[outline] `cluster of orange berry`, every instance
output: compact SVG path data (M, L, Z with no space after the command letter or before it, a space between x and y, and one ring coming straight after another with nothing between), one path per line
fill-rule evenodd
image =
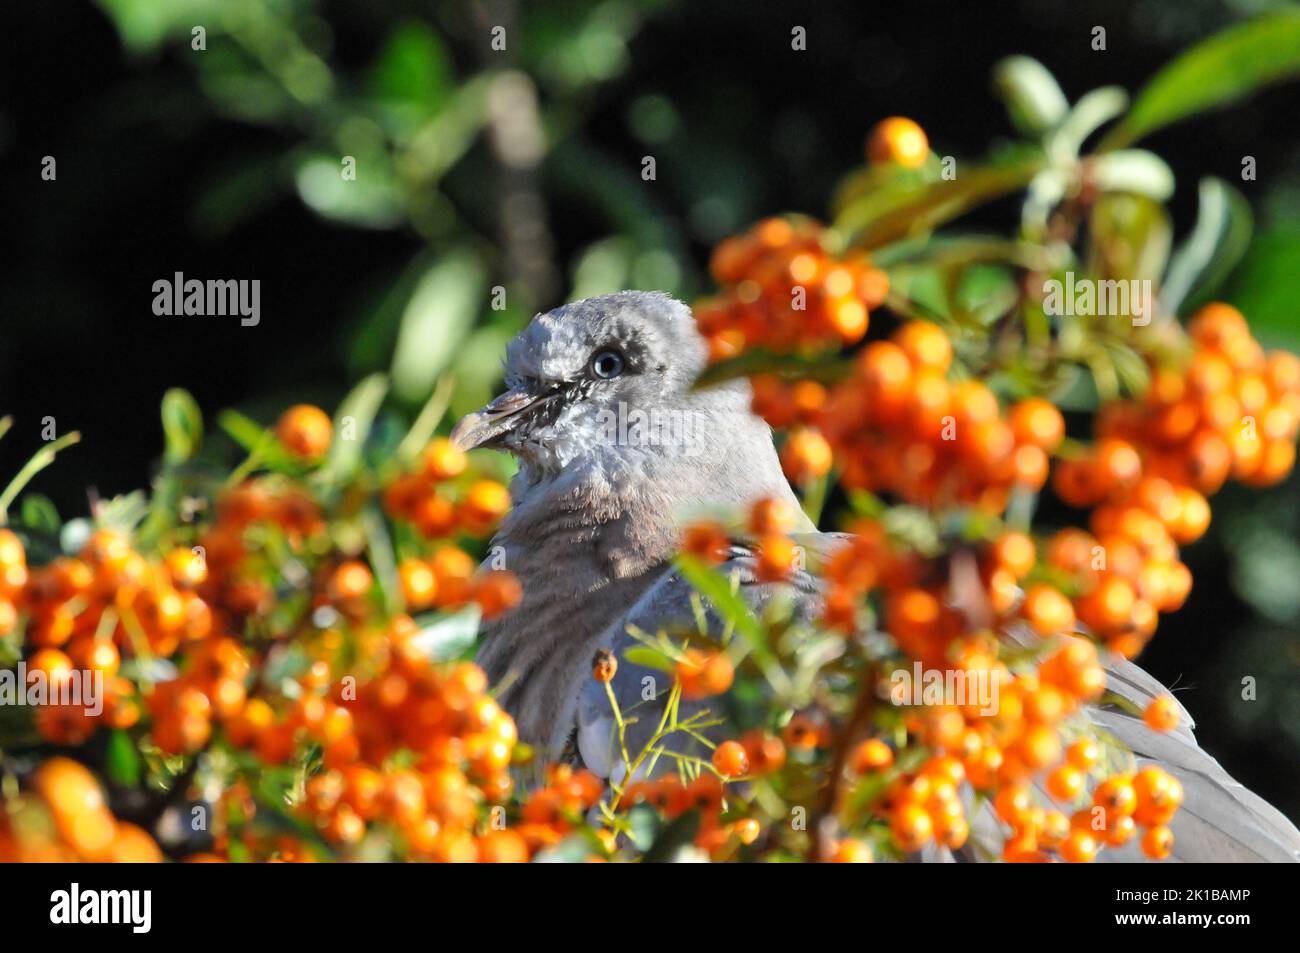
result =
M1132 498L1143 475L1159 478L1178 490L1181 498L1161 501L1171 514L1191 501L1195 517L1185 533L1195 538L1200 516L1209 521L1202 497L1215 494L1230 477L1255 486L1271 485L1286 477L1294 466L1296 437L1300 427L1300 359L1286 352L1266 353L1251 335L1242 314L1227 304L1211 303L1200 310L1188 324L1194 352L1186 368L1155 368L1150 387L1140 400L1114 402L1103 407L1097 423L1099 442L1088 452L1061 462L1053 486L1064 501L1083 508Z
M1253 485L1268 485L1283 479L1294 467L1296 435L1300 428L1300 359L1286 352L1265 353L1251 335L1239 311L1217 302L1201 308L1188 325L1194 353L1186 369L1156 368L1148 391L1140 400L1118 401L1104 406L1097 421L1098 441L1083 452L1058 462L1052 486L1063 502L1092 510L1089 533L1063 530L1049 544L1049 563L1062 571L1079 594L1073 605L1079 619L1116 651L1131 658L1141 650L1156 629L1158 613L1179 609L1191 588L1191 574L1179 559L1178 547L1202 537L1212 517L1208 500L1231 476Z
M422 651L410 643L417 630L410 624L391 627L388 650L365 681L353 688L337 681L331 691L345 699L337 704L312 695L295 706L295 715L324 746L323 769L307 779L301 808L331 844L343 851L354 849L375 828L395 836L410 858L442 861L527 860L529 855L523 840L511 831L494 829L476 836L486 808L503 803L513 788L509 769L517 736L513 720L488 696L486 676L473 664L431 665Z
M980 380L950 381L953 350L947 335L934 323L916 320L902 325L890 339L872 342L858 353L850 378L829 386L807 380L788 383L771 374L754 378L753 409L775 427L794 427L782 449L782 460L788 476L796 482L823 475L838 460L842 482L847 488L892 493L907 501L927 506L972 505L1000 513L1013 489L1036 491L1047 481L1050 457L1064 438L1064 421L1058 410L1044 399L1032 398L1013 404L1005 418L995 393Z
M36 726L46 740L62 745L82 745L101 724L145 737L165 756L194 756L218 741L252 753L256 771L290 763L319 749L324 765L309 781L301 802L327 842L343 851L355 845L373 820L397 831L410 856L449 859L510 854L509 846L474 838L480 805L500 801L510 792L509 765L515 740L514 724L486 694L485 676L471 665L437 666L416 643L420 628L409 615L388 613L368 562L343 550L331 518L293 476L271 475L247 479L217 496L211 523L200 533L179 527L196 545L165 549L158 559L136 550L126 531L95 529L77 555L29 569L24 544L14 532L0 528L0 638L20 630L29 680L42 673L51 687L51 701L35 709ZM432 556L400 560L397 574L408 609L453 609L474 601L488 617L511 608L521 598L517 580L507 571L478 572L471 556L445 539ZM107 860L114 830L121 833L120 855L140 854L134 828L114 824L92 775L76 763L54 759L39 767L29 784L49 805L77 856ZM234 778L217 806L222 825L238 827L244 856L311 860L306 844L282 835L267 839L250 826L225 822L255 815L243 776ZM282 446L302 465L320 463L332 443L331 420L318 408L302 405L285 412L275 429ZM508 505L504 486L477 480L458 503L456 528L483 533ZM447 479L464 472L463 454L437 439L425 453L427 475ZM105 705L99 714L67 689L80 672L103 676ZM298 669L265 683L264 668L292 641L304 658ZM169 660L177 674L160 680L151 666L123 678L123 661ZM222 829L215 858L227 856L235 841Z
M423 536L430 539L450 536L459 531L475 536L486 535L510 508L509 490L499 482L488 479L474 479L467 482L458 479L467 474L468 459L465 453L445 438L435 438L425 450L419 468L399 476L387 486L384 496L385 507L391 516L413 524Z
M44 761L31 776L28 793L11 800L0 813L0 862L73 862L77 861L146 863L162 861L162 853L153 838L137 825L115 818L95 777L85 766L67 757L55 756Z
M819 347L858 343L866 332L871 311L882 305L888 293L888 277L862 254L839 258L825 250L823 226L806 219L770 218L755 225L747 233L727 239L716 248L711 261L712 274L725 291L717 298L695 304L695 314L714 361L734 356L751 347L759 346L787 351L797 345Z

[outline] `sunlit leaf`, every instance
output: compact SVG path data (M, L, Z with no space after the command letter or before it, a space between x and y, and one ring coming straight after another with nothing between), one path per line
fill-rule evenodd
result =
M473 648L482 614L476 605L472 604L454 613L443 616L421 626L419 633L413 637L413 644L425 652L435 661L449 661L464 657Z
M1006 152L983 165L966 167L959 162L955 178L927 182L899 181L867 193L845 205L834 220L834 228L848 236L850 243L862 248L874 248L906 236L926 234L944 223L981 205L1024 188L1043 165L1045 157L1038 149L1017 149Z
M1131 111L1103 141L1101 149L1119 148L1186 117L1242 99L1264 86L1300 75L1300 10L1289 9L1265 14L1229 28L1181 54L1154 76L1135 98Z
M466 334L487 302L483 292L487 274L479 258L471 252L462 250L449 253L435 262L417 283L403 313L392 366L392 380L395 393L405 400L422 401L429 395L437 378L452 361Z
M186 391L180 388L172 388L165 393L161 405L161 414L165 440L164 456L168 463L181 463L193 457L201 444L203 431L201 411L193 397Z

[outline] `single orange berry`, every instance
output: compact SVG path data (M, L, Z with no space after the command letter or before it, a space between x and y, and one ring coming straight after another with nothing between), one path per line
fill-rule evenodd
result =
M276 427L276 435L285 448L293 455L309 462L318 461L328 451L332 438L332 423L328 415L321 409L312 405L300 404L289 408L280 417Z
M866 153L869 160L876 163L893 162L905 168L914 169L923 165L930 154L928 139L923 129L913 120L903 117L890 117L876 124L869 135L866 146Z
M1174 843L1174 836L1171 830L1165 826L1159 826L1148 829L1141 839L1141 847L1144 854L1148 857L1155 860L1163 860L1170 856Z
M1170 695L1163 695L1155 698L1149 703L1143 714L1143 719L1150 729L1160 732L1166 732L1174 730L1178 726L1180 719L1180 707L1176 700Z
M714 751L712 757L712 765L722 776L731 778L747 774L749 770L749 760L743 745L736 741L730 740L722 743Z
M617 671L617 658L611 650L603 648L596 651L593 659L592 676L597 682L608 683L613 679Z
M882 770L891 766L894 760L893 750L882 739L872 738L861 742L853 749L849 760L850 768L854 773L859 774Z

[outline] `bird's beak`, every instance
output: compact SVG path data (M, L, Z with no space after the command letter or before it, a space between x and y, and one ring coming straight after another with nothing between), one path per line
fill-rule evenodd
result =
M450 439L460 449L467 450L490 445L509 432L527 416L526 411L548 398L550 394L537 395L520 390L511 390L504 393L479 410L467 415L458 422L451 432Z

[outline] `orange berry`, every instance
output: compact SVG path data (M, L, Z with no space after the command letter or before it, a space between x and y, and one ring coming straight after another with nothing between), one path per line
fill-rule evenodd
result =
M1015 434L1017 443L1036 446L1048 453L1055 451L1065 436L1064 420L1059 410L1051 403L1041 398L1029 398L1016 403L1010 410L1009 421Z
M1017 580L1022 579L1032 571L1036 562L1036 548L1032 539L1027 534L1016 532L1005 532L992 544L992 556L996 565L1009 571Z
M1168 732L1177 728L1180 720L1180 707L1176 700L1169 695L1155 697L1148 705L1143 714L1143 720L1152 730L1160 732Z
M734 668L725 655L715 652L705 652L698 649L688 649L676 664L675 670L677 678L681 684L683 696L689 699L697 699L722 694L730 688L734 677Z
M756 729L747 733L739 739L746 752L751 772L758 775L767 774L780 770L785 765L786 755L784 743L778 738Z
M1126 816L1134 814L1137 804L1136 794L1131 778L1124 775L1117 775L1104 780L1094 791L1093 802L1095 806L1103 808L1109 816Z
M1083 772L1091 770L1098 762L1101 756L1101 749L1097 742L1090 739L1082 739L1071 744L1066 751L1066 756L1068 763Z
M824 734L824 724L817 718L807 712L801 712L794 715L783 731L784 740L787 745L798 750L811 751L821 746Z
M795 542L787 536L769 534L758 541L756 556L757 564L757 574L763 581L778 581L788 578L794 570L800 549Z
M830 471L833 461L832 449L825 437L816 429L802 428L792 432L787 439L781 451L781 460L785 473L793 482L800 483L823 476Z
M914 169L924 165L929 154L929 144L924 130L913 120L903 117L890 117L876 124L867 139L866 152L869 161L877 163L895 163L905 168Z
M1169 528L1171 534L1178 543L1187 544L1195 541L1201 537L1208 527L1211 515L1208 503L1203 495L1188 487L1180 487L1177 491L1180 506L1179 517L1175 524Z
M617 671L617 657L608 649L601 648L595 653L592 666L592 676L597 682L608 683L613 679Z
M712 763L715 769L722 775L726 777L736 777L747 774L749 770L749 760L744 747L739 742L730 740L722 743L714 750L712 757Z
M479 606L485 618L493 619L515 608L523 598L523 588L515 574L506 570L491 570L479 577L474 584L472 598Z
M1171 855L1174 843L1174 836L1171 830L1165 826L1159 826L1148 829L1142 838L1141 844L1142 852L1148 857L1155 860L1163 860Z
M477 839L478 861L485 863L527 863L530 855L527 844L522 836L516 831L507 829L503 830L489 830Z
M894 760L893 750L882 739L872 738L861 742L853 749L849 759L850 770L857 774L861 774L883 770L891 766Z
M931 817L923 807L912 803L904 803L894 814L891 823L891 832L896 846L903 852L910 853L920 850L933 837L934 827Z
M449 480L463 473L468 463L466 453L448 439L443 437L438 437L431 441L424 451L422 459L424 474L428 479L435 481Z
M1069 802L1075 800L1082 792L1085 782L1085 777L1082 771L1073 766L1067 764L1059 767L1049 774L1047 780L1047 787L1050 794L1060 802Z
M415 558L408 558L401 561L398 567L399 578L405 602L408 609L418 611L424 610L432 605L437 591L437 580L431 566L423 560Z
M1096 838L1088 831L1075 829L1067 836L1061 845L1058 852L1063 860L1069 863L1090 863L1095 860L1099 847Z
M290 453L306 461L313 462L323 457L328 450L332 439L332 424L328 415L321 409L312 405L300 404L290 408L283 413L277 422L276 433L279 440Z
M774 498L764 498L754 503L751 509L749 519L749 529L757 536L788 534L795 526L799 515L793 505L785 500Z
M502 484L492 480L478 480L470 486L461 505L461 512L468 529L475 532L488 528L509 511L511 503L508 489Z
M1249 334L1249 328L1243 315L1235 308L1223 302L1210 302L1199 309L1189 322L1188 331L1196 342L1207 347L1221 349L1233 339Z
M683 536L682 551L706 563L715 564L726 560L730 546L730 537L725 527L715 522L698 522L687 527Z
M893 337L894 342L902 349L917 370L927 369L946 374L952 360L952 347L948 337L939 326L931 322L916 320L903 325Z
M838 842L830 860L834 863L871 863L875 859L869 844L857 839L847 838Z
M1048 637L1072 630L1075 624L1075 613L1069 600L1058 590L1047 584L1041 583L1030 587L1026 593L1022 610L1026 618L1038 634L1044 637Z
M348 560L338 566L330 577L328 587L329 598L336 602L347 602L359 599L368 593L373 582L373 578L366 564L358 560Z
M445 546L435 552L430 561L437 583L437 591L434 604L440 607L449 607L461 605L471 597L471 587L470 580L476 568L473 559L464 551L454 546Z

